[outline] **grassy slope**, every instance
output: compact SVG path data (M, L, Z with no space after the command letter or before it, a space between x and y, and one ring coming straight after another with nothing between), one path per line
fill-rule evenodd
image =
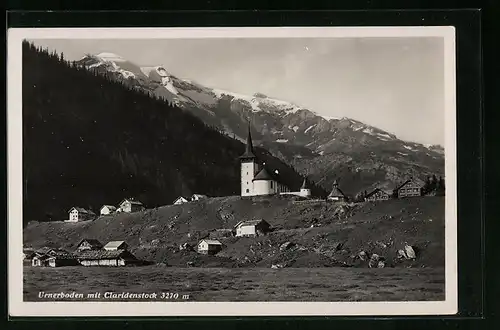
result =
M135 254L142 258L171 265L185 266L187 261L193 260L199 266L255 266L270 267L271 263L284 262L293 267L314 267L335 266L337 261L356 265L358 261L352 259L360 250L385 256L391 265L401 266L395 259L396 252L407 243L418 248L418 259L414 262L407 262L402 265L444 267L444 197L427 197L358 204L351 207L344 207L322 201L312 202L300 202L294 197L268 197L242 198L238 196L211 198L209 200L181 205L171 205L136 213L102 217L94 221L75 223L52 222L46 223L30 223L24 230L24 246L60 246L72 250L82 238L96 238L105 243L110 240L126 240ZM206 237L211 230L218 228L232 228L239 220L264 218L276 229L270 235L256 238L229 238L222 240L225 245L224 250L217 256L206 257L178 250L179 244L186 242L194 245L201 238ZM278 247L286 241L295 242L295 248L280 252ZM342 248L337 248L337 243L343 243ZM313 223L320 226L310 228Z

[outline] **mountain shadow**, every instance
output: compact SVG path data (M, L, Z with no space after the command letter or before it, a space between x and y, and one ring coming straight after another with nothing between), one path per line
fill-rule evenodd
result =
M207 125L190 113L160 98L137 89L126 81L118 81L105 73L93 72L64 60L64 55L50 52L26 41L23 44L23 72L22 76L23 112L23 199L24 221L58 221L67 219L67 211L74 206L90 208L97 212L103 204L117 205L124 197L134 197L140 200L149 208L169 204L180 195L188 196L194 192L214 196L238 195L240 191L240 169L238 157L244 152L244 144ZM285 183L293 189L300 187L303 178L291 167L260 148L258 155L268 164L279 171ZM313 193L324 195L324 191L313 184Z

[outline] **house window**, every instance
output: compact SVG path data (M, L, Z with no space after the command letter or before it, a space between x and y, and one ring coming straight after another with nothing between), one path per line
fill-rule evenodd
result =
M270 184L271 190L273 187L273 181L271 181Z

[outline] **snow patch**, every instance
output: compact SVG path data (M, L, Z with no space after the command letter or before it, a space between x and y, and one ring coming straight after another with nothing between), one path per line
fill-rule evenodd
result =
M377 135L388 139L392 139L393 138L389 135L384 133L377 133Z
M414 149L406 145L403 146L403 147L408 150L415 151Z
M288 139L278 139L274 142L283 143L285 143L289 141Z
M318 154L322 156L323 154L324 156L324 151L320 151Z
M374 135L373 130L372 128L365 128L362 132L367 134Z
M294 132L297 132L299 128L299 126L295 126L292 128Z
M170 78L171 77L162 77L162 83L167 90L172 93L176 95L180 94L179 93L175 87L174 87Z
M404 156L408 156L408 154L400 152L396 152L399 154Z
M312 125L305 130L304 133L306 133L312 129L312 128L316 126L316 124L314 124Z
M104 52L97 55L96 56L106 61L121 62L126 62L126 60L122 57L116 54L107 52Z

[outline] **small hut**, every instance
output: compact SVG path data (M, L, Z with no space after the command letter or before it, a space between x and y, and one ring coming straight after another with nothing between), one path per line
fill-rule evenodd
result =
M333 187L331 193L328 195L327 200L332 201L339 201L343 202L347 201L347 197L346 196L339 187L338 182L336 179L333 184Z

